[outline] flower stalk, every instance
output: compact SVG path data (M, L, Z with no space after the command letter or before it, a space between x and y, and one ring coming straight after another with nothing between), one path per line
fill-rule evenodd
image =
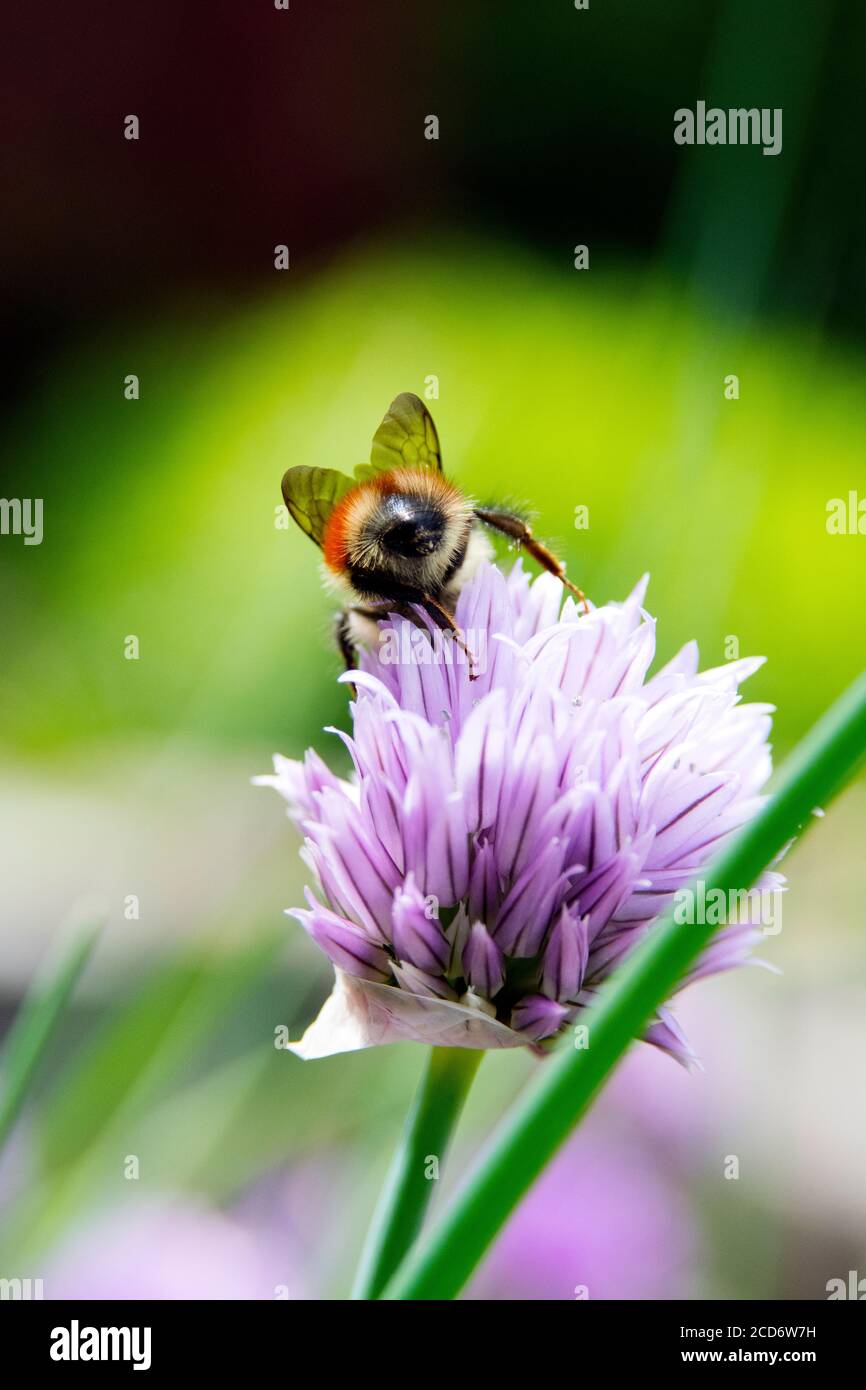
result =
M483 1054L482 1050L435 1047L430 1050L414 1101L406 1121L403 1136L390 1168L366 1239L353 1290L353 1299L377 1299L418 1235L435 1188L449 1142Z
M477 1167L441 1221L416 1244L382 1295L392 1300L450 1300L460 1291L505 1220L582 1114L632 1040L667 997L713 933L712 925L678 923L670 912L624 962L583 1018L589 1029L589 1047L579 1051L566 1041L506 1118ZM726 891L750 886L809 820L850 777L866 753L866 671L818 723L788 761L775 793L716 861L707 876L708 886Z

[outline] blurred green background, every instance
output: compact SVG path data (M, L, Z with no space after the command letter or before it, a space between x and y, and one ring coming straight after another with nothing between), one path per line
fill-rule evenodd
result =
M410 1045L305 1065L273 1048L274 1028L301 1030L329 988L326 963L280 910L299 903L305 875L278 801L248 783L277 750L296 757L311 743L337 766L340 745L322 726L348 722L315 547L282 524L278 479L290 463L354 467L392 396L430 383L446 468L474 496L524 502L594 602L623 598L647 569L662 661L694 636L707 666L738 652L769 657L746 694L778 705L774 741L781 757L862 666L866 536L827 533L827 502L866 488L866 343L858 159L864 116L854 62L865 12L843 4L643 8L467 5L458 19L384 5L350 18L329 5L272 17L217 4L197 64L193 22L158 5L151 25L138 5L125 39L107 9L98 36L35 71L49 34L26 34L13 87L41 95L15 118L16 212L2 234L10 351L3 495L44 497L44 544L0 538L3 633L0 720L3 909L0 972L6 1022L63 920L95 894L108 913L106 935L0 1171L0 1276L45 1276L49 1291L168 1291L177 1296L341 1296L423 1057ZM864 1261L866 1125L851 1088L866 1053L862 852L866 789L861 778L791 857L783 933L763 953L785 972L712 981L684 999L681 1013L708 1071L688 1079L664 1059L634 1057L566 1156L563 1182L577 1209L599 1191L621 1213L633 1202L677 1234L675 1260L652 1230L639 1250L633 1223L563 1245L538 1212L529 1257L515 1243L487 1283L488 1297L568 1297L589 1268L590 1296L811 1297ZM784 153L772 160L751 147L679 150L672 142L672 110L697 101L784 107ZM510 1055L485 1060L446 1187L536 1063ZM141 109L143 141L124 149L117 112ZM271 270L274 243L291 245L292 270ZM440 142L423 140L426 112L440 112ZM590 270L574 270L574 244L589 245ZM140 377L140 400L123 398L127 373ZM742 1161L738 1182L722 1175L729 1154ZM139 660L124 659L127 636L138 636ZM194 1265L212 1240L211 1271ZM117 1256L135 1250L135 1277Z

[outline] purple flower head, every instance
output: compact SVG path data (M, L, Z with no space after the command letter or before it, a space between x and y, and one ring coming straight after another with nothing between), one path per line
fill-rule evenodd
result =
M650 678L656 625L643 609L644 580L626 601L582 612L549 575L531 582L518 561L508 578L486 563L460 595L456 617L468 641L487 653L473 680L466 662L418 658L396 615L379 626L385 642L353 672L352 736L341 734L355 764L351 781L340 780L312 753L301 764L277 758L273 776L256 779L278 789L305 836L305 858L317 880L308 911L295 912L336 967L335 992L295 1050L308 1057L406 1038L448 1045L492 1047L537 1043L572 1025L601 982L700 874L730 836L756 812L770 770L770 706L741 704L737 685L761 664L760 659L734 661L699 674L694 642ZM688 979L743 964L760 933L752 916L742 914L723 923ZM651 1024L645 1037L687 1064L695 1059L667 1008ZM768 875L762 887L779 888L779 875Z

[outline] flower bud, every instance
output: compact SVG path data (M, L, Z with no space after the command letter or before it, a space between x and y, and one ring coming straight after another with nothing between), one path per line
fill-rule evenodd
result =
M502 951L490 935L483 922L474 922L470 930L468 939L463 949L463 969L466 978L475 991L490 1000L502 987L505 977L505 963Z
M555 1034L569 1014L569 1010L550 998L537 994L524 996L514 1008L511 1017L511 1026L535 1042Z
M410 872L403 886L395 891L392 910L392 944L400 961L408 963L429 974L443 975L448 966L451 949L437 918L428 916L428 903L418 889Z

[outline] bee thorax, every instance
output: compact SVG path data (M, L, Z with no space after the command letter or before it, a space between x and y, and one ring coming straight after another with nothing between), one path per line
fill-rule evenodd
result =
M446 536L447 520L441 507L426 499L417 499L404 496L394 496L384 499L375 522L379 542L386 551L394 555L409 559L429 556L441 545Z

